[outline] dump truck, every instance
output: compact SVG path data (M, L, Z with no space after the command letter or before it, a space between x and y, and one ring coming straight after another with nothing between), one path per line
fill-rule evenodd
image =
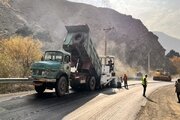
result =
M90 90L93 90L100 85L101 71L102 67L100 59L98 55L90 37L89 31L89 27L86 25L80 25L78 26L66 26L67 31L68 33L65 40L63 45L63 49L71 54L71 68L74 68L74 71L71 71L70 80L70 86L75 90L80 88L81 87L85 87Z
M101 59L100 59L92 42L90 35L90 31L88 25L79 25L75 26L66 26L67 34L63 43L63 49L65 50L53 51L46 51L42 60L42 61L35 62L31 67L32 73L31 78L35 87L36 92L40 94L42 94L43 93L45 89L51 89L55 88L56 95L59 96L66 95L64 94L69 93L69 89L70 87L75 90L79 89L80 88L84 88L90 91L92 91L106 85L110 82L115 81L116 77L115 78L115 74L112 69L112 71L108 71L108 73L112 73L110 79L109 77L105 79L105 76L109 76L109 74L103 72L102 67Z
M171 77L170 73L166 72L162 69L158 69L154 72L153 79L153 80L166 81L171 81Z

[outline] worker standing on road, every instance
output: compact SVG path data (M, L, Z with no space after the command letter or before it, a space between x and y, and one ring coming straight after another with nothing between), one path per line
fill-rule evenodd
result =
M175 83L176 90L178 101L179 104L180 102L180 79L178 79Z
M127 89L128 89L128 85L127 80L128 79L126 74L124 74L123 79L124 83L124 87Z
M146 94L147 81L147 75L144 75L146 76L142 78L142 82L143 90L143 96L146 97L145 92Z

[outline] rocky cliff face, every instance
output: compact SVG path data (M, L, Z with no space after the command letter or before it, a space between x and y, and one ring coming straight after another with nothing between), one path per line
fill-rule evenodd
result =
M21 26L25 26L24 25L23 21L18 18L14 13L14 12L10 7L9 5L5 3L0 1L0 38L3 37L5 37L10 35L14 33L15 33L15 32L17 29L23 27Z
M19 21L24 26L19 26L13 25L17 22L12 23L7 21L10 27L12 27L11 33L20 33L16 31L23 31L30 30L35 37L41 38L45 45L44 49L61 49L63 40L66 34L65 25L84 24L88 24L91 30L92 38L95 45L98 50L99 54L104 54L104 44L105 38L108 42L108 53L116 56L123 62L128 64L133 67L142 66L147 70L147 58L149 52L151 60L151 65L152 69L162 67L164 59L165 50L158 41L158 37L151 32L150 33L140 20L132 18L132 16L126 15L121 14L111 9L102 8L98 8L90 5L69 2L64 0L13 0L9 2L11 6L9 17L15 16L15 18L11 18L15 21ZM2 27L0 26L0 29L5 29ZM5 13L3 13L4 18Z

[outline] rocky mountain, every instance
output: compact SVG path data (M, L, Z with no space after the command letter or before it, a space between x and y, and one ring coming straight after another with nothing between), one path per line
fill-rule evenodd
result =
M16 13L15 15L12 9L11 10L7 3L5 3L0 1L0 37L3 37L8 36L14 33L15 33L15 31L23 26L24 26L24 22L16 16Z
M3 8L8 11L9 15L13 22L6 21L6 24L9 24L8 31L11 31L10 33L14 33L24 35L31 34L39 38L43 41L45 50L52 49L61 49L63 40L66 34L65 25L88 24L91 30L92 39L97 49L99 54L104 54L104 44L105 38L108 42L108 54L114 55L120 59L123 63L126 63L132 67L137 68L140 66L147 70L148 55L150 55L151 61L151 69L154 69L162 67L165 60L164 61L165 50L158 41L158 37L148 30L143 24L140 20L132 18L132 16L126 15L121 14L114 10L105 8L100 8L89 5L79 3L75 3L63 0L9 0L8 5ZM6 19L5 12L0 16L0 22L2 21L1 18ZM16 21L20 21L20 25L16 26ZM0 27L0 30L5 29ZM13 28L10 30L11 25Z
M153 33L157 35L159 37L159 41L166 50L166 54L167 53L171 50L173 49L174 50L180 53L180 46L179 48L180 44L180 39L176 38L173 37L166 34L162 32L154 31Z

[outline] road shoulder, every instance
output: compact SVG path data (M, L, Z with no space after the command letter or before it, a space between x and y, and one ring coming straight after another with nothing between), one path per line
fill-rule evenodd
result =
M156 90L149 95L146 99L147 99L146 105L141 107L141 109L137 116L136 120L170 120L176 120L180 118L180 104L178 103L177 102L176 93L175 95L174 85L170 85L162 87L161 87Z

